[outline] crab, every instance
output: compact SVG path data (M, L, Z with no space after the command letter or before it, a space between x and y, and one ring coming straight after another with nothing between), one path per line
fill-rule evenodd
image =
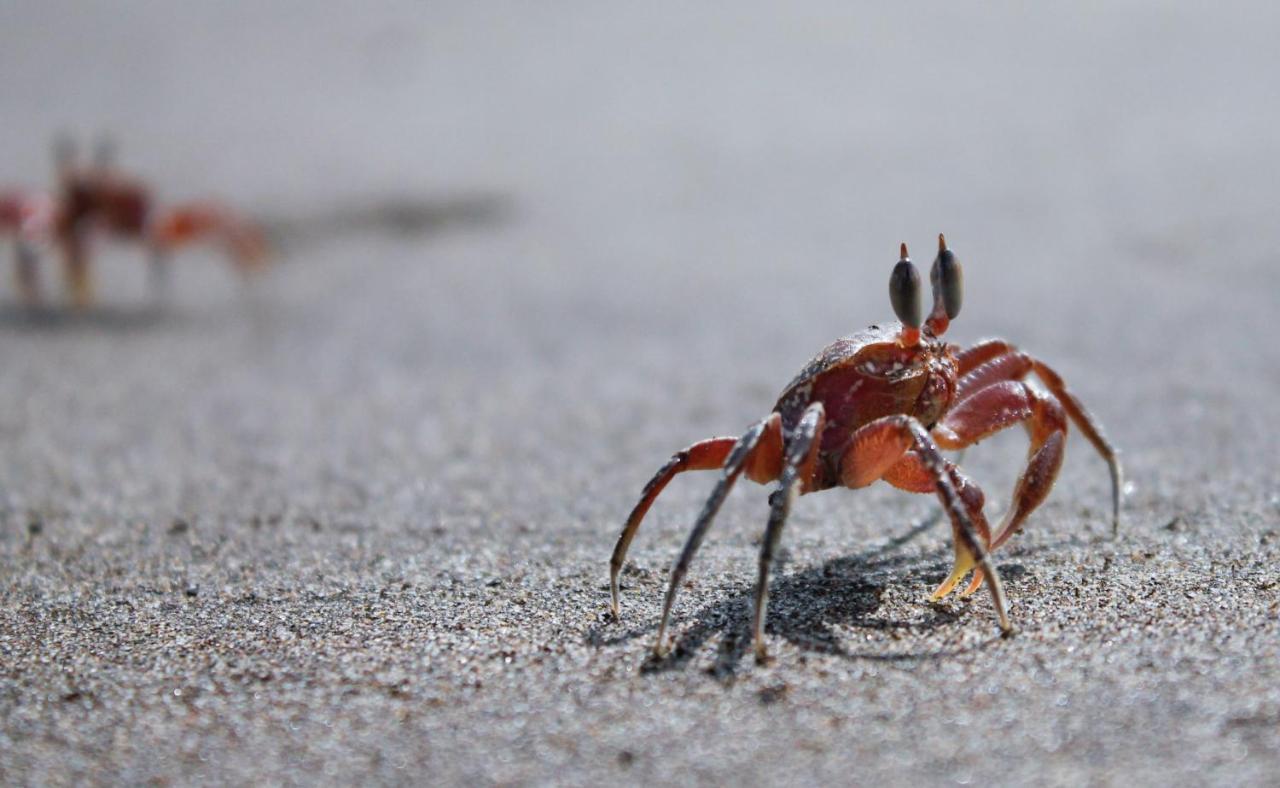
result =
M1120 528L1122 472L1118 454L1096 419L1048 364L1001 339L988 339L963 349L942 339L962 304L962 266L941 234L930 274L933 308L922 321L921 279L903 243L889 282L890 301L899 322L879 326L836 340L812 359L783 391L771 412L739 437L716 437L700 441L674 454L647 484L625 524L610 559L611 613L620 620L619 577L630 545L646 513L672 478L686 471L720 469L720 475L672 569L653 648L656 657L665 654L666 633L677 594L693 558L728 493L741 475L762 485L778 481L760 550L752 623L755 656L762 663L769 658L764 634L770 571L795 496L839 487L863 488L881 479L904 491L936 495L953 528L954 561L950 574L930 595L931 602L945 598L972 572L972 579L960 594L965 597L987 584L1002 635L1014 634L1004 589L991 555L1022 529L1027 517L1048 497L1063 461L1069 420L1075 425L1108 465L1111 477L1112 535ZM1030 441L1026 465L1014 487L1012 501L1000 525L992 531L984 514L985 493L942 453L962 449L1018 423L1026 428ZM1041 385L1027 382L1033 373Z
M29 306L40 301L34 249L39 245L55 245L61 253L69 296L74 306L82 308L93 303L93 290L89 270L89 240L97 234L142 244L150 252L152 286L158 293L167 280L168 262L173 253L191 243L204 240L220 243L237 269L245 275L259 269L265 261L267 248L261 232L251 223L215 201L201 201L158 207L147 185L113 168L110 146L101 146L91 166L77 166L74 148L63 139L55 147L59 184L55 196L13 192L0 195L0 231L15 237L19 291Z

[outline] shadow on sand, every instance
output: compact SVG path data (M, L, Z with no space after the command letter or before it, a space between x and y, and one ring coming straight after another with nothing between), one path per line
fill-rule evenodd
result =
M260 222L275 248L321 243L339 237L356 234L403 237L427 236L448 230L499 224L508 218L512 211L511 199L503 195L492 193L474 193L427 198L393 196L371 199L365 202L342 205L307 215L268 217Z
M12 303L0 304L0 329L36 333L78 332L115 333L144 332L160 326L169 326L189 322L193 319L161 304L133 307L95 306L87 309L77 310L50 305L28 306Z
M845 647L840 631L855 627L867 630L898 630L920 634L958 623L968 615L964 609L945 603L921 605L919 617L900 619L877 615L886 586L882 576L892 572L895 581L929 586L943 580L950 563L916 556L887 555L935 525L937 515L887 544L854 556L837 558L814 567L783 576L781 564L774 571L766 630L767 635L782 638L805 651L855 660L906 662L944 658L984 649L1002 640L999 636L952 648L936 648L914 651L852 651ZM751 649L750 619L754 589L752 584L738 584L728 597L680 617L693 623L684 628L663 658L649 654L640 670L648 674L682 668L692 661L711 638L720 635L715 661L708 671L720 681L732 681ZM618 625L613 622L599 625L588 634L587 643L600 648L654 635L657 622L616 634L607 634ZM1056 544L1012 550L998 565L1007 587L1014 587L1027 570L1015 559L1064 546ZM1080 539L1067 539L1066 543L1077 544Z

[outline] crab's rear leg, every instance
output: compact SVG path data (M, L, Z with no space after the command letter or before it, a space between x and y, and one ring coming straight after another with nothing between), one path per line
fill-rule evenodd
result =
M764 637L764 625L766 617L770 569L792 502L797 494L803 492L813 478L820 442L817 438L822 434L825 418L823 405L817 401L808 407L790 438L786 451L779 488L771 498L771 511L760 553L758 580L754 598L753 633L757 662L764 662L767 658L767 647Z
M163 259L178 249L200 241L212 241L221 246L241 275L249 275L261 269L267 260L268 247L261 230L251 222L214 202L194 202L169 208L153 222L148 232L148 242L153 251L153 263L158 263L157 270L163 266Z
M903 415L892 415L872 421L855 431L841 459L840 470L843 485L853 488L865 487L886 475L911 449L932 480L935 491L952 522L956 545L956 565L952 574L962 576L975 567L981 569L990 579L989 587L1002 632L1007 635L1013 631L1007 612L1007 605L1003 587L989 554L983 534L979 531L959 490L959 479L948 466L938 447L917 419Z
M715 437L698 442L676 453L654 476L644 488L640 499L631 512L617 541L610 561L610 584L612 613L620 619L620 598L619 577L630 545L643 519L659 495L675 476L685 471L718 469L724 466L739 438L730 437ZM782 462L781 418L775 413L764 421L765 429L746 469L748 477L754 480L764 482L777 477Z
M782 463L780 415L775 412L749 429L733 446L724 462L721 475L701 511L671 572L653 652L661 656L664 650L666 627L680 586L691 562L714 518L739 476L746 470L754 481L767 481L776 477Z
M957 384L956 401L961 403L968 397L994 383L1011 380L1021 380L1033 371L1062 407L1068 416L1108 465L1112 483L1113 535L1118 532L1120 521L1120 506L1123 487L1123 473L1118 452L1107 439L1101 425L1080 400L1069 390L1061 376L1044 362L1018 350L1011 344L1003 340L992 339L983 341L959 353L958 360L961 377Z

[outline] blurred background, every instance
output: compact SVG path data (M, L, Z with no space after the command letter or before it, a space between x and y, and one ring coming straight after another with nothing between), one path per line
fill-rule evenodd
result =
M169 202L215 196L263 224L277 246L270 273L246 291L216 252L195 250L174 260L172 299L155 310L138 248L104 242L93 260L100 302L87 313L28 319L6 277L0 301L0 505L6 609L3 762L17 776L38 768L126 779L303 775L555 780L555 765L676 780L684 763L710 757L707 776L847 775L840 757L858 756L868 773L932 779L988 764L981 740L955 742L916 690L894 684L924 719L839 732L805 716L834 690L851 706L832 714L855 720L868 678L796 666L805 644L785 644L792 733L731 759L744 730L775 728L753 696L727 691L694 669L658 681L638 674L666 568L706 491L707 480L673 483L632 550L640 568L625 625L603 624L607 552L641 485L671 451L712 434L734 434L762 415L805 360L833 338L891 318L885 286L901 240L925 266L942 231L965 263L966 303L949 336L961 344L999 334L1055 363L1125 452L1131 541L1100 549L1108 497L1106 468L1075 440L1058 488L1025 534L1032 576L1073 583L1101 551L1150 551L1145 583L1179 572L1190 589L1214 586L1224 565L1249 593L1192 614L1182 596L1162 615L1124 606L1100 643L1142 619L1166 635L1191 628L1207 662L1231 666L1192 712L1152 688L1141 713L1112 706L1090 673L1062 667L1069 688L1022 696L1025 710L1070 696L1072 718L1097 727L1049 746L1029 719L1001 753L1010 777L1153 775L1217 763L1220 778L1248 782L1277 764L1277 736L1221 719L1276 720L1274 572L1279 355L1275 343L1280 13L1273 4L1111 3L885 6L826 4L117 3L38 2L0 6L0 187L53 188L52 138L115 139L119 164ZM930 509L925 500L881 489L805 498L786 537L797 569L888 540ZM759 489L732 499L698 563L685 614L750 577L764 509ZM999 436L965 460L1000 509L1026 446L1021 435ZM1078 600L1014 582L1011 592L1046 652L1060 656L1032 599L1074 619L1069 640L1088 643ZM634 723L654 725L648 745L591 733L630 706L630 692L654 698ZM1186 741L1104 736L1202 712L1216 722ZM946 529L933 530L907 552L936 574L948 560ZM799 761L792 734L846 749L841 756ZM845 618L832 625L838 642L889 637ZM565 710L552 693L578 687L601 700ZM901 590L901 609L920 615L922 582ZM918 750L880 746L910 722ZM680 748L686 724L706 732L705 752ZM965 626L988 625L987 601L975 600ZM993 655L970 656L965 668L991 676ZM42 270L54 295L60 274L50 251ZM957 623L909 637L964 637ZM1272 637L1223 646L1225 630ZM367 606L387 605L401 617L393 628ZM289 681L245 686L256 669ZM752 692L773 680L741 666ZM174 707L175 687L207 703ZM506 654L476 666L459 654ZM1245 750L1219 759L1223 736Z

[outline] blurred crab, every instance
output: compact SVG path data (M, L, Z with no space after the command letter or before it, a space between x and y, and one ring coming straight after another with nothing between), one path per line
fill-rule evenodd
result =
M54 146L59 185L54 197L15 192L0 194L0 231L15 238L19 292L27 304L38 304L41 298L36 269L35 248L40 245L55 245L62 256L68 296L75 307L87 307L94 299L89 267L89 243L96 234L139 243L149 251L153 288L159 290L167 279L168 260L175 251L194 242L209 241L221 245L236 268L245 275L262 267L267 249L262 233L252 224L216 202L204 201L157 207L148 186L114 169L110 145L102 145L90 166L77 166L75 148L64 139Z
M1063 462L1068 420L1074 423L1110 466L1113 534L1119 529L1122 472L1117 453L1094 418L1050 366L1001 339L989 339L963 349L941 339L962 303L962 268L942 235L930 274L934 302L927 319L922 320L921 279L903 243L889 283L890 300L899 321L836 340L812 359L783 391L771 413L740 436L702 440L675 454L646 485L618 540L611 558L610 586L613 615L620 618L619 577L629 547L647 511L672 478L685 471L720 469L721 474L671 571L653 651L661 656L671 610L691 561L727 494L741 475L761 484L778 481L761 547L752 626L757 660L768 659L764 634L770 570L791 505L797 495L838 487L861 488L881 479L908 492L936 494L952 525L954 548L953 570L931 595L933 601L947 596L972 571L965 597L987 583L1002 634L1012 634L1004 590L990 554L1021 530L1027 517L1046 499ZM964 448L1017 423L1025 426L1030 439L1028 458L1002 523L993 532L984 515L984 493L941 453ZM1044 387L1027 384L1033 372Z

